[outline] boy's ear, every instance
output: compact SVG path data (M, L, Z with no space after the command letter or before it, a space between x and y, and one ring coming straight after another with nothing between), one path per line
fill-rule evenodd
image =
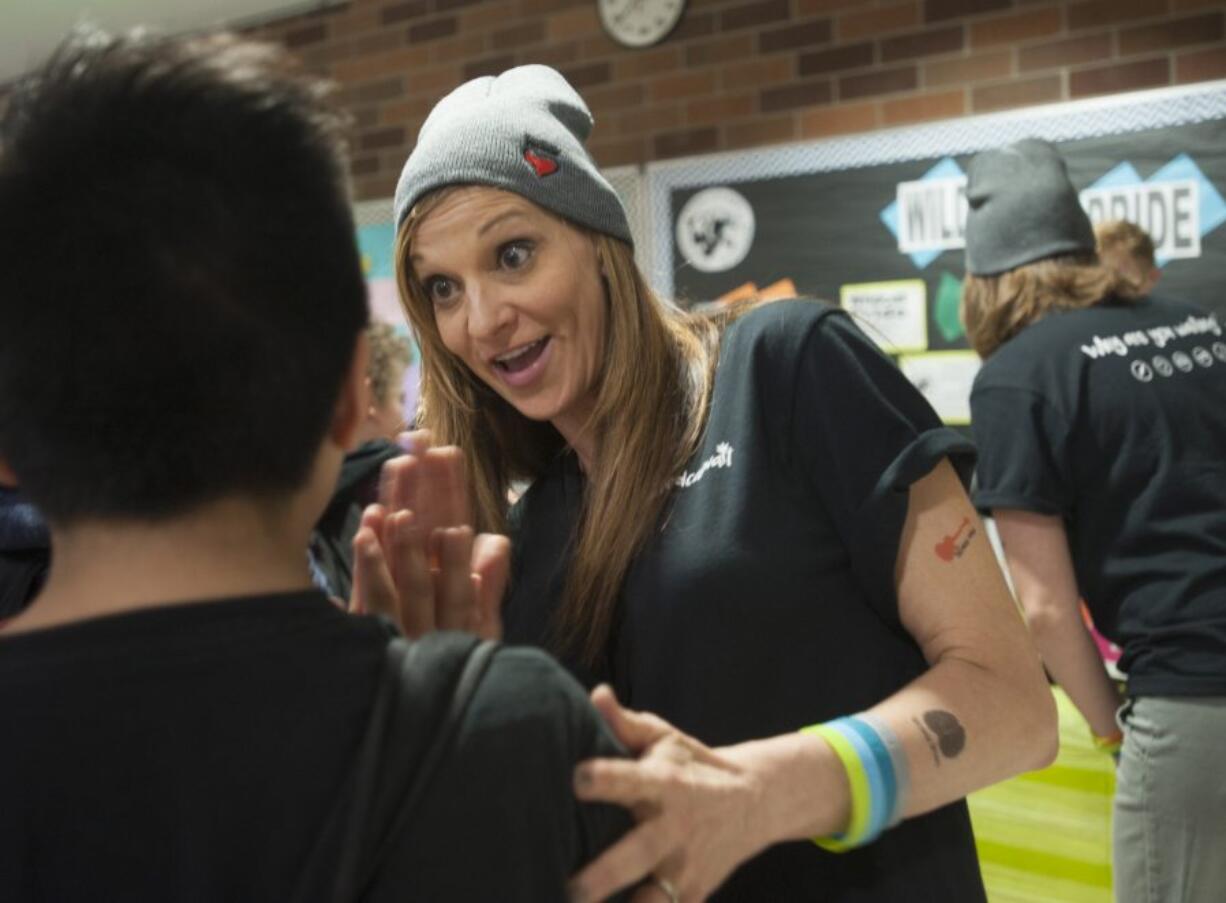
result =
M349 450L355 441L360 426L365 415L369 390L366 385L369 350L367 334L364 329L357 337L351 364L345 376L337 401L328 435L329 439L344 451Z
M16 476L4 458L0 457L0 485L9 488L15 488L19 485Z

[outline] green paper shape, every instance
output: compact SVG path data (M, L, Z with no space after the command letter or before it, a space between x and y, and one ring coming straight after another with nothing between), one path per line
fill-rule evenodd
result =
M959 317L962 284L960 280L948 272L943 270L940 277L936 295L934 318L940 332L946 342L952 342L965 335L964 329Z

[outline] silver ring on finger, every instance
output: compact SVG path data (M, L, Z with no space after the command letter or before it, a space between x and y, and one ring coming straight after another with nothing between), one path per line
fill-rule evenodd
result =
M680 903L680 895L673 883L667 879L656 875L651 875L651 881L656 887L664 893L670 903Z

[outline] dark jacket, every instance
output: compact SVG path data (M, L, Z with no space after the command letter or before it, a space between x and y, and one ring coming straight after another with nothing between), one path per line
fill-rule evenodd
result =
M22 611L41 587L45 579L50 560L50 538L45 524L38 512L14 490L0 487L0 621L7 620Z
M347 601L352 587L352 541L359 527L363 508L377 500L380 473L383 463L404 453L392 442L376 440L365 443L345 456L336 489L312 536L310 550L312 562L328 583L324 591Z

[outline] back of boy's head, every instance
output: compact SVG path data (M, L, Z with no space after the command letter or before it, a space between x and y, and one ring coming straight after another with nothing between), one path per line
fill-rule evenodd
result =
M324 104L321 83L294 73L280 50L222 35L190 39L78 32L13 92L0 132L0 454L12 467L26 492L54 524L86 519L162 519L229 495L276 498L304 485L325 434L367 310L346 187L340 117Z

